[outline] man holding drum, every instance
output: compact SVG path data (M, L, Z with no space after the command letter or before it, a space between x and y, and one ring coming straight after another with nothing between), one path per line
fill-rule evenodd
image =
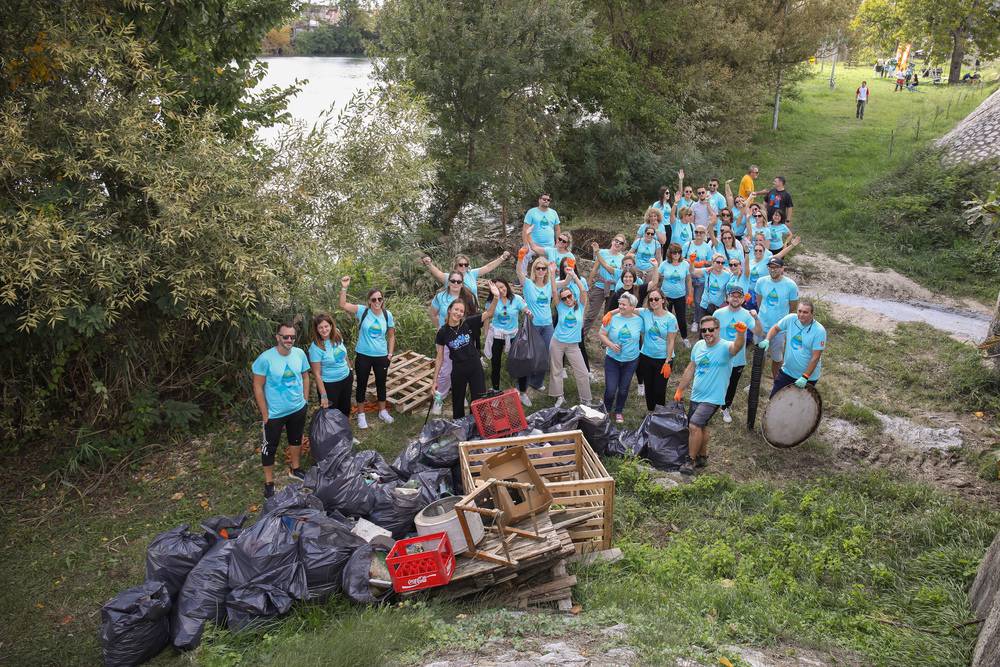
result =
M770 328L766 337L757 345L767 351L772 340L783 333L784 343L783 363L779 372L775 376L771 396L784 387L792 383L803 389L807 384L815 385L820 377L822 369L821 355L825 349L827 334L825 328L814 319L814 307L812 301L802 298L798 304L796 314L788 314Z

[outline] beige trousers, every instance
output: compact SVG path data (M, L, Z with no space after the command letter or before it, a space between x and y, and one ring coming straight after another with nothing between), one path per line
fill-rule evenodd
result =
M568 360L577 384L578 392L580 401L588 403L592 402L592 396L588 372L581 352L578 343L563 343L553 338L550 343L550 373L549 396L556 397L563 396L564 389L562 375L564 354Z

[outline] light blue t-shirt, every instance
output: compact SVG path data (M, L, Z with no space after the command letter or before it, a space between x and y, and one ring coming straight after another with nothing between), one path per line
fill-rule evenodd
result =
M710 262L714 254L714 251L710 243L704 242L700 244L692 243L683 246L682 256L686 259L690 259L691 254L695 254L695 261L706 262ZM692 276L692 279L695 284L702 284L704 281L704 276L700 277L696 277Z
M660 224L664 224L670 219L670 215L672 207L672 205L669 201L665 204L659 201L656 201L649 206L661 212L662 216L662 223Z
M661 276L660 287L664 294L670 298L675 299L684 297L687 293L687 277L691 267L685 259L676 265L669 262L662 262L658 270Z
M714 345L709 347L703 339L696 342L691 351L691 361L696 365L691 394L691 400L697 402L703 402L721 406L725 404L725 396L731 374L732 360L730 353L730 341L721 339Z
M575 281L571 280L567 281L566 288L573 292L573 293L578 303L581 299L580 290ZM583 277L579 277L585 291L589 292L589 285L587 279Z
M518 327L518 314L527 307L525 300L519 295L514 294L512 299L506 300L500 300L497 305L492 318L492 324L494 328L500 331L507 332L516 331Z
M436 293L431 303L433 307L437 309L438 313L438 327L444 326L446 320L448 307L459 297L451 294L447 290Z
M745 295L751 293L751 283L749 278L745 273L742 266L741 267L738 274L731 273L730 284L735 283L739 285L743 290Z
M251 366L253 374L265 377L265 397L268 407L268 419L280 418L296 412L306 406L306 400L303 394L303 374L309 371L310 367L305 352L297 347L293 347L288 355L281 355L275 346L261 353Z
M769 275L760 278L753 289L757 295L759 318L765 333L773 326L784 317L789 314L789 308L790 302L799 298L796 283L786 276L775 282Z
M731 209L732 213L732 227L734 234L738 237L742 237L746 231L747 220L740 209L734 207Z
M356 346L356 353L374 357L388 356L387 331L394 327L393 315L384 309L380 316L371 311L366 318L363 314L370 309L366 306L359 304L356 316L360 323L358 339Z
M577 302L576 307L571 309L567 304L560 300L556 307L559 315L557 324L556 324L553 335L557 341L564 343L579 343L581 339L584 309L581 303Z
M758 226L755 221L751 229L751 242L755 244L758 234L763 235L765 242L770 246L772 239L771 226Z
M733 248L731 249L726 248L723 242L719 241L713 248L715 252L724 256L727 261L727 270L729 260L738 259L742 264L745 254L744 250L741 243L736 242Z
M770 259L773 255L769 250L765 250L762 258L760 261L756 261L752 256L750 259L750 270L749 281L751 286L756 286L758 280L762 277L769 275L767 265Z
M644 334L640 352L648 357L659 359L667 359L668 334L678 332L678 325L676 317L668 311L659 316L654 315L651 309L646 308L639 311L644 327Z
M557 270L560 268L562 260L566 258L576 259L574 253L570 251L561 254L556 247L545 247L545 253L546 259L550 262L555 262Z
M687 244L692 241L694 237L695 225L692 223L684 223L679 221L675 221L671 228L671 234L670 243L675 243L683 248Z
M654 237L657 241L660 234L666 235L666 225L664 222L660 222L655 229L656 234ZM646 230L648 226L646 223L642 223L638 228L636 236L636 240L640 240L644 239L644 235Z
M621 346L621 352L615 352L612 348L607 348L607 355L620 362L627 362L638 358L640 347L640 340L644 327L642 318L638 316L625 317L620 314L615 314L609 323L604 329L611 341Z
M347 361L347 350L343 342L335 343L330 340L325 342L325 347L321 348L314 342L309 346L308 357L310 363L321 363L321 378L323 382L336 382L342 380L348 376L350 371Z
M524 224L533 226L530 232L530 237L534 243L542 247L554 247L554 240L555 236L554 227L560 224L559 217L556 211L551 208L543 212L539 207L534 207L525 214L524 220Z
M784 223L776 225L772 224L770 227L771 234L770 241L770 249L775 252L781 250L784 245L784 238L792 233L790 230Z
M661 245L655 238L647 242L644 238L634 241L631 247L635 254L636 266L640 271L645 271L652 267L651 261L656 258L656 254Z
M711 271L705 272L705 285L700 303L701 308L706 309L712 306L718 307L725 303L726 297L726 289L729 283L732 278L732 274L727 270L722 273L717 275Z
M744 323L747 327L747 332L752 332L754 328L755 324L753 316L743 307L733 310L727 306L714 311L713 316L720 321L720 337L729 341L735 341L738 333L734 325L738 322ZM743 351L732 358L732 367L745 366L746 362L746 347Z
M716 191L709 196L708 200L711 204L717 211L721 211L727 207L727 201L725 196L721 192Z
M469 268L463 275L463 283L472 293L473 297L478 298L478 281L479 273L478 269ZM446 272L443 281L446 292L449 284L448 279L449 275Z
M696 203L697 199L688 199L682 196L677 203L677 209L678 213L681 209L686 207L690 209Z
M781 370L788 375L796 379L804 373L811 359L813 352L825 350L827 335L825 328L815 319L810 325L804 326L798 319L797 314L788 314L779 321L778 325L781 331L785 332L784 360ZM809 379L811 381L820 379L822 366L822 356Z
M552 325L552 312L551 308L552 296L552 287L550 282L547 280L542 288L537 287L533 281L529 280L523 285L522 291L528 309L532 314L532 321L534 325L539 326Z
M624 254L613 254L607 249L600 249L599 254L603 260L615 270L620 270L622 262L624 258ZM595 280L595 287L604 288L608 287L610 283L616 279L616 274L610 273L603 265L599 265L598 276Z

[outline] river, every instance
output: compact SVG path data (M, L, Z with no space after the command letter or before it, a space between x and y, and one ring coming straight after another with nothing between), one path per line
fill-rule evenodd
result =
M311 125L319 119L321 113L332 105L336 105L335 117L356 92L369 89L374 85L371 76L373 67L370 59L362 57L274 57L261 59L268 64L268 72L257 90L274 85L285 87L294 84L296 79L307 79L300 92L290 100L288 110L295 120L304 121ZM260 136L266 140L272 140L280 133L282 125L261 130Z

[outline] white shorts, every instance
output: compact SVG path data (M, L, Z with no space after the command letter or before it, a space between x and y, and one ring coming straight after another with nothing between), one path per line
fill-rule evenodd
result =
M783 353L785 342L785 332L779 331L772 339L768 350L772 361L779 362L783 362Z

